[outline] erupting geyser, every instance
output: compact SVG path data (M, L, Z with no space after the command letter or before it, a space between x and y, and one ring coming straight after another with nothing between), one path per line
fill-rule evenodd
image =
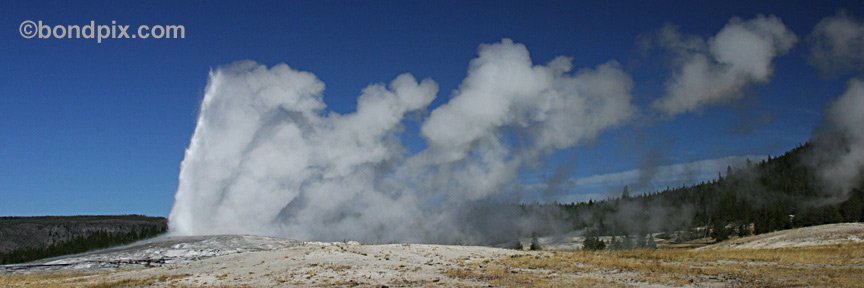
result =
M572 148L632 119L638 110L631 102L632 78L614 61L574 72L569 57L558 57L544 65L534 65L525 46L505 39L498 43L480 46L478 56L470 62L467 75L449 101L427 112L427 107L438 94L438 85L429 78L418 82L412 74L399 75L387 85L375 84L366 87L358 98L355 112L346 114L327 112L323 98L324 84L311 73L297 71L283 64L269 68L248 60L212 70L201 107L198 122L181 167L175 202L170 215L170 230L177 234L250 234L283 236L303 240L354 240L380 242L500 243L532 231L562 227L562 217L535 215L513 217L519 208L495 203L520 199L521 193L543 193L515 181L521 170L537 168L554 151ZM680 34L671 25L654 35L651 44L671 53L672 74L665 84L665 95L650 102L651 109L668 117L699 110L704 106L738 100L749 86L770 81L774 59L788 52L798 39L776 16L758 16L748 20L733 18L716 35L707 39ZM839 199L862 177L864 159L861 123L862 81L852 80L846 93L828 107L824 127L817 135L813 163ZM420 121L424 150L412 154L402 145L403 122ZM813 33L828 33L835 24Z
M240 233L287 236L294 239L477 243L510 239L524 227L539 225L528 219L503 219L507 209L483 209L484 202L506 198L520 189L513 181L521 167L536 164L552 151L569 148L631 118L636 110L631 104L631 79L614 61L571 74L571 59L561 56L544 65L534 65L525 46L504 38L500 43L480 46L478 57L470 62L468 74L450 101L433 110L422 122L422 134L428 148L409 155L400 140L402 121L413 121L405 114L424 111L439 91L436 83L429 79L418 81L410 74L399 75L387 85L375 84L366 87L357 100L356 111L348 114L326 113L323 97L324 84L311 73L297 71L283 64L268 68L248 60L212 70L201 107L198 123L181 166L178 191L170 217L171 232L179 234L231 234ZM519 137L518 146L506 138Z

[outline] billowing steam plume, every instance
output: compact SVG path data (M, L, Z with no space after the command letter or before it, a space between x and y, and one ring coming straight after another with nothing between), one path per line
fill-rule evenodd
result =
M864 70L864 25L862 22L841 11L834 16L824 18L818 23L808 38L811 45L810 63L819 69L823 74L830 75L853 71L860 71Z
M247 60L212 70L194 134L181 166L178 191L170 217L170 229L177 234L229 234L244 233L329 241L349 239L374 242L500 243L536 231L553 231L567 226L554 208L526 215L516 206L499 204L518 200L525 191L538 191L515 181L522 171L539 168L550 154L592 140L605 130L628 122L638 111L631 103L632 79L614 61L574 72L570 58L558 57L544 65L534 65L525 46L505 39L498 43L479 46L478 57L470 62L467 76L448 102L428 112L427 107L438 93L437 84L429 78L418 82L411 74L399 75L388 84L369 85L359 96L355 112L344 114L328 112L323 97L324 84L312 74L295 70L283 64L269 68ZM773 59L787 52L798 39L775 17L759 16L746 22L734 17L718 34L706 41L698 37L682 36L672 27L662 31L656 41L674 54L673 76L667 83L665 96L651 103L654 108L670 116L698 110L700 106L739 99L749 85L770 80ZM403 122L420 121L420 135L426 142L424 150L410 154L402 144ZM566 163L550 186L563 183L574 163ZM634 207L632 211L684 211L680 209ZM662 222L677 214L656 212Z
M438 92L437 84L429 78L418 82L411 74L399 75L387 85L377 84L366 87L359 96L355 112L344 115L326 111L323 96L324 84L311 73L297 71L283 64L269 68L246 60L212 70L194 134L181 166L178 191L170 217L171 231L180 234L244 233L287 236L295 239L380 241L488 243L510 238L530 227L542 226L537 220L508 218L508 209L488 208L489 203L510 197L520 189L513 181L521 169L533 167L552 151L569 148L596 137L601 131L628 121L637 110L631 104L632 79L614 61L573 73L570 58L559 57L544 65L534 65L525 46L504 38L500 43L479 46L479 56L470 62L468 74L449 102L432 111L422 123L422 134L428 148L410 155L400 141L401 126L409 114L422 113Z
M817 169L818 176L828 188L831 193L836 196L836 200L844 200L852 188L859 187L864 179L864 124L864 81L856 78L849 81L847 89L844 94L827 106L822 126L818 129L814 138L814 150L809 154L811 162Z
M656 44L671 51L674 55L673 68L674 74L666 84L666 95L652 103L654 108L671 116L697 110L700 106L727 102L741 98L745 89L753 83L764 83L769 81L773 71L772 60L776 57L785 54L797 42L797 37L785 27L779 18L772 16L760 16L746 21L736 18L731 19L725 27L713 37L705 41L698 37L681 35L674 26L668 26L661 31L656 40Z
M849 80L846 90L839 98L831 102L826 106L822 123L814 132L814 148L808 156L809 163L816 168L817 174L833 198L828 202L844 201L851 189L864 186L864 80L858 78ZM864 71L864 24L841 11L836 15L822 19L810 34L811 54L809 62L825 74L841 74L845 72Z

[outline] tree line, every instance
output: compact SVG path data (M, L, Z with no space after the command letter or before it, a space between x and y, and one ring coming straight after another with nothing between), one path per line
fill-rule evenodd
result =
M586 246L600 247L598 235L615 236L618 241L631 241L622 239L638 239L649 233L662 233L666 235L675 235L680 240L708 237L721 241L733 235L742 236L765 233L778 230L833 223L864 221L864 181L843 196L819 183L814 170L806 164L807 153L813 148L810 143L801 145L779 157L770 157L755 164L748 160L744 167L728 167L725 174L707 182L634 196L630 195L626 187L619 197L596 201L554 205L566 212L574 229L586 229L588 238ZM538 207L525 207L530 210Z
M92 250L126 244L158 235L168 230L165 222L148 220L146 223L124 224L125 228L111 229L106 228L78 230L80 228L69 228L73 232L72 236L64 240L56 241L49 245L41 247L25 247L5 252L0 254L0 264L7 264L22 263L57 256L80 253ZM87 225L75 221L73 217L66 218L60 217L56 219L39 219L40 222L56 221L61 222L52 225L61 226L65 225L78 227ZM111 218L111 216L97 216L103 218Z

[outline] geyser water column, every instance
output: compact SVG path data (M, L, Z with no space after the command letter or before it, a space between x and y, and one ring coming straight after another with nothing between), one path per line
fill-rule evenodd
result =
M180 183L170 218L172 231L180 234L229 233L282 234L280 223L274 223L283 208L301 195L302 191L312 189L321 190L319 195L331 198L334 205L369 185L374 175L361 172L400 156L399 142L387 136L398 127L404 113L423 108L432 100L437 90L436 84L429 80L419 83L410 75L401 75L391 82L389 89L379 85L368 86L358 103L358 110L355 114L320 116L325 106L320 96L325 85L310 73L296 71L283 64L270 68L248 61L222 67L211 73L195 132L181 166Z
M385 242L491 243L539 226L557 223L521 219L517 221L501 221L506 211L491 209L487 202L521 189L514 180L522 167L538 164L548 153L575 146L607 129L630 119L636 109L630 104L632 80L614 61L571 74L571 59L561 56L544 65L534 65L525 46L505 39L498 43L479 46L478 57L470 61L468 74L449 101L427 114L427 118L405 117L408 112L424 111L439 91L436 83L428 79L419 82L409 74L400 75L387 85L373 84L362 90L354 113L342 114L327 112L322 96L324 84L310 73L296 71L283 64L269 68L246 60L212 70L201 108L197 126L183 161L174 205L169 218L173 234L251 234L284 236L304 240L353 240ZM408 154L400 139L403 121L422 121L422 136L429 147L415 154ZM511 142L517 136L519 145Z

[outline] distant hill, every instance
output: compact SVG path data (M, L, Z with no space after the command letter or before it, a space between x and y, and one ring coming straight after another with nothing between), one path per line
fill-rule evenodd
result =
M758 163L747 163L745 167L729 167L725 174L711 181L632 197L622 192L621 197L583 203L557 204L570 217L574 229L586 228L607 235L642 234L656 232L691 231L693 238L709 236L722 241L735 233L741 236L764 233L785 229L833 223L864 221L864 182L843 197L839 197L819 184L813 170L805 162L807 154L814 147L810 144L804 144L778 157L771 157Z
M0 264L20 263L48 257L84 252L90 250L124 244L151 237L167 231L167 220L163 217L151 217L139 215L118 215L116 216L50 216L28 217L0 217Z

